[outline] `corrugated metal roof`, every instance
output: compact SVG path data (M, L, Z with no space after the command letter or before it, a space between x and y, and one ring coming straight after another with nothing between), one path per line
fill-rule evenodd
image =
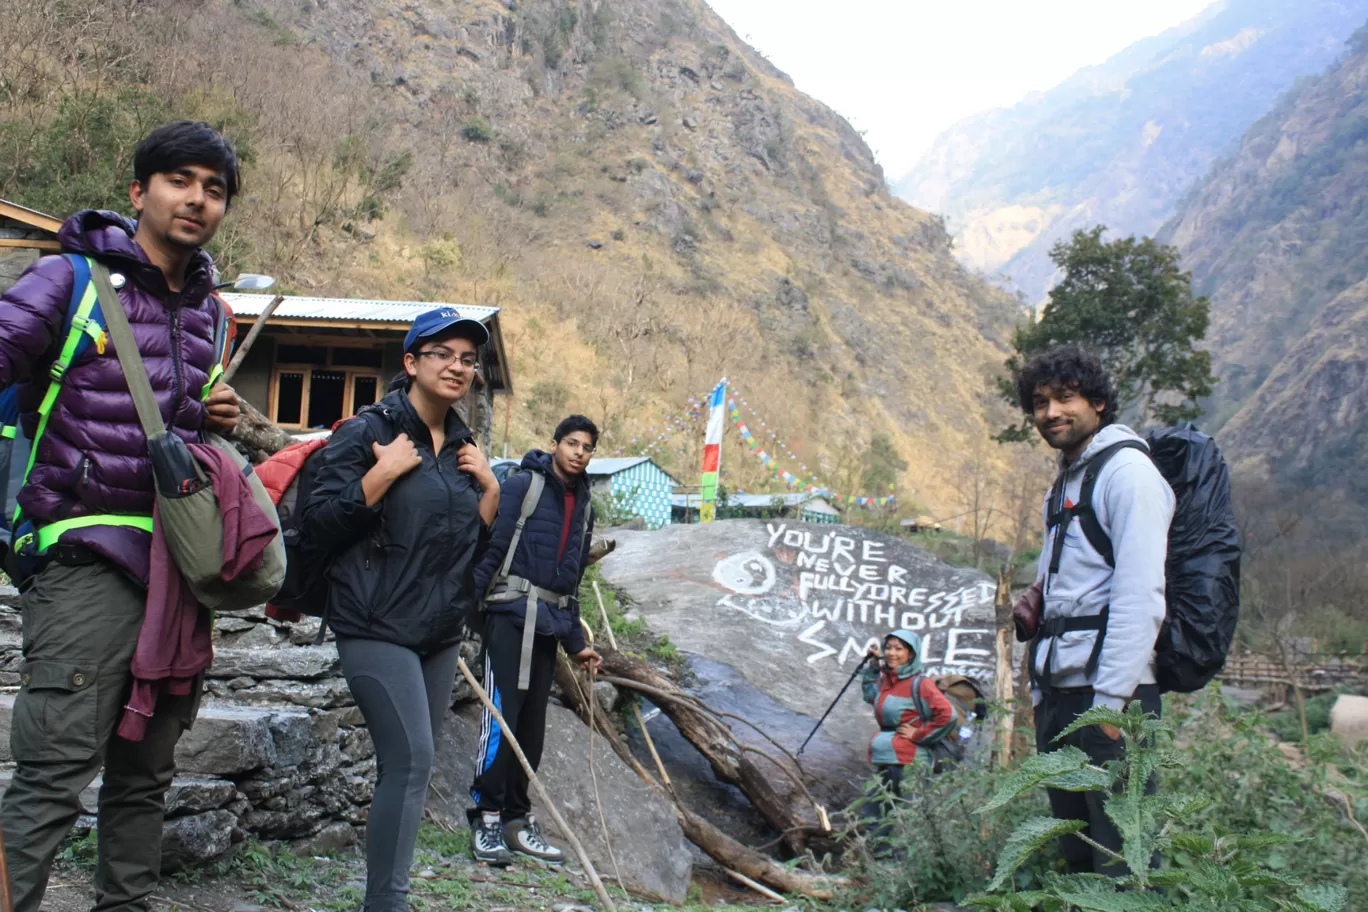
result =
M806 493L777 493L775 494L728 494L727 501L729 506L748 508L764 508L772 506L777 497L785 507L802 506L814 512L838 514L839 512L820 496ZM672 505L678 507L697 507L701 502L701 494L678 494L672 496Z
M588 475L612 475L634 467L643 463L652 461L649 457L642 456L640 457L609 457L592 459L586 469Z
M437 308L455 308L464 316L484 322L499 312L499 308L437 302L395 301L369 299L331 298L307 296L286 296L272 315L280 318L328 321L357 321L394 323L396 328L406 328L418 314ZM222 295L237 316L258 316L275 296L269 294L240 293L229 292Z
M637 457L605 457L592 459L586 469L586 473L591 476L603 477L615 475L646 463L650 463L654 468L663 474L676 484L680 484L679 480L657 464L650 457L644 456Z

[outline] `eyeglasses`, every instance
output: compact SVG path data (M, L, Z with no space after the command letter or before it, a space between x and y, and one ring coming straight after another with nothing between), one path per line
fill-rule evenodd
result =
M457 365L464 370L477 371L481 368L478 360L472 355L466 355L458 357L456 353L444 348L439 348L417 352L417 357L424 357L433 359L442 367Z
M591 456L595 451L595 446L591 444L582 444L578 441L572 440L566 440L562 443L573 451L579 451Z

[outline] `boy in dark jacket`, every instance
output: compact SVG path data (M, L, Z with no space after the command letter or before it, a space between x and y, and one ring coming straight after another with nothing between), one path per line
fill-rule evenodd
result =
M589 554L593 523L589 484L585 471L597 443L598 430L590 419L576 414L562 421L555 431L553 452L529 451L519 470L506 479L488 551L475 574L479 591L488 591L484 625L484 683L535 770L542 755L548 701L555 671L557 642L582 667L598 667L600 656L586 644L576 594ZM546 842L530 809L527 777L487 709L482 720L481 741L471 793L477 807L471 811L474 858L492 864L508 864L513 850L554 864L563 861L564 851ZM524 506L530 488L543 487L535 503Z
M65 364L66 320L77 283L75 263L62 255L38 259L0 298L0 389L15 384L23 430L35 452L17 504L34 527L32 556L42 567L24 587L22 686L14 701L10 741L16 766L0 812L15 912L37 912L57 850L81 813L81 793L104 767L98 805L99 845L94 910L145 910L159 880L165 793L175 772L175 742L191 721L197 696L163 694L140 742L114 734L133 685L130 663L142 627L150 553L154 482L147 441L116 354L97 320L84 325L95 341ZM168 429L189 442L204 430L229 434L239 413L236 394L215 379L217 306L211 299L214 263L203 248L213 237L238 187L238 162L231 144L205 123L177 122L161 126L140 143L134 155L130 198L137 222L113 212L86 210L67 219L58 235L64 253L96 259L108 268ZM39 434L39 413L51 387L50 416Z

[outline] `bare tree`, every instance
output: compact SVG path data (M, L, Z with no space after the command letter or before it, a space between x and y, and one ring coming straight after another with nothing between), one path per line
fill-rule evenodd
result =
M966 461L960 479L960 504L970 524L973 540L973 554L976 566L982 567L984 552L984 541L999 509L1001 494L999 482L999 468L996 464L996 445L986 437L975 436L966 454Z

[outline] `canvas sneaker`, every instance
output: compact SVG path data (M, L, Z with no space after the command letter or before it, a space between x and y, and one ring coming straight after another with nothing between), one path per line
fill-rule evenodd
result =
M482 814L475 822L472 841L473 854L476 861L492 865L501 866L510 864L512 860L512 853L505 841L504 826L498 814Z
M563 851L545 840L539 824L534 816L530 815L524 820L509 822L513 834L511 845L512 850L550 864L560 864L566 859Z

